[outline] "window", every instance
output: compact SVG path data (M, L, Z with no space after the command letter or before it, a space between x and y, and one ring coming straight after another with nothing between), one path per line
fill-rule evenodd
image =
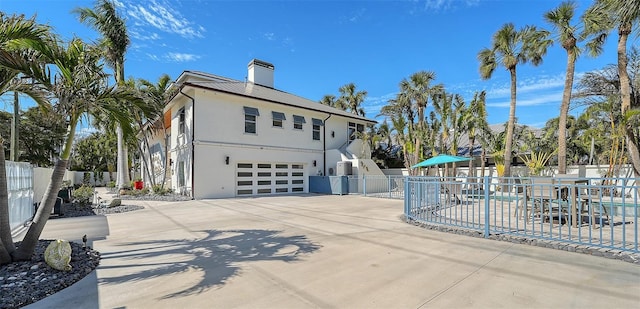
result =
M179 108L178 115L179 120L178 129L178 134L184 134L185 132L185 111L184 107L180 109Z
M305 119L303 116L293 115L294 123L294 129L302 130L303 128L303 124L306 123Z
M323 126L323 121L319 119L312 118L312 126L313 124L312 136L313 140L320 140L320 127Z
M178 186L180 187L184 187L186 182L185 175L185 162L183 161L179 161L178 164Z
M247 107L245 105L244 109L245 121L245 133L250 133L254 134L257 133L256 127L257 121L257 116L259 116L259 112L257 108Z
M349 141L352 141L359 137L357 133L363 133L364 131L364 125L362 124L356 124L352 122L349 122L348 125L348 133Z
M286 120L284 113L278 112L273 111L272 113L273 123L273 127L278 127L282 128L283 126L283 121Z

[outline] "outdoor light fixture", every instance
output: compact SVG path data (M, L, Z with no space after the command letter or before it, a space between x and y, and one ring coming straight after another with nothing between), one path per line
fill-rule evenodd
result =
M331 131L331 137L334 138L335 136L335 131Z
M169 162L170 165L173 165L173 159L170 159Z
M317 163L315 159L313 162L313 166L315 167Z
M225 156L225 164L228 165L229 165L229 160L230 160L229 156Z

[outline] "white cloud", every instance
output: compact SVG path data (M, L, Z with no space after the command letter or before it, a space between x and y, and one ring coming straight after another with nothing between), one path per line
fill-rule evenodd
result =
M517 98L516 102L516 106L533 106L551 104L559 104L562 99L562 90L557 92L549 93L541 95L532 96L525 98ZM506 107L506 108L510 107L510 101L502 101L504 102L490 103L486 103L487 107Z
M452 7L454 1L450 0L426 0L425 3L424 8L427 10L444 10L448 9Z
M133 28L129 30L129 34L134 38L138 40L145 41L153 41L161 39L160 35L154 32L149 33L143 29L139 28Z
M357 22L363 17L365 12L366 12L366 9L362 8L358 10L348 19L348 20L353 23Z
M174 53L170 52L164 56L165 59L174 62L185 62L194 61L200 58L200 56L194 54L180 53Z
M177 8L173 7L165 0L156 1L152 0L147 3L141 4L132 4L125 8L129 17L134 18L134 25L139 26L150 26L165 32L170 33L177 34L185 38L203 37L203 32L205 32L205 28L199 25L195 25L187 19L182 16Z
M368 118L377 118L377 115L380 114L380 110L385 106L389 104L388 101L396 97L397 93L393 92L395 93L391 93L376 97L367 97L362 105Z
M160 59L157 55L151 54L147 54L147 55L150 59L155 61L159 61Z
M126 6L123 3L117 0L113 0L114 5L118 8L123 8Z
M555 76L543 76L529 79L518 82L517 91L518 94L522 94L531 92L536 91L536 92L541 91L553 89L562 89L564 86L564 75L557 75ZM487 91L487 95L491 97L510 97L510 84L506 84L498 88L492 89Z
M276 40L275 39L275 34L271 32L267 32L269 33L265 33L264 32L263 37L266 39L270 41Z

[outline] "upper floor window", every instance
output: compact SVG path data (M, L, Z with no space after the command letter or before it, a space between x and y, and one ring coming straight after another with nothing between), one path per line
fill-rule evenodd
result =
M179 120L178 129L178 134L184 134L185 132L185 109L184 107L180 109L179 108L178 115Z
M259 112L257 108L247 107L245 105L244 109L245 121L245 133L250 133L254 134L257 133L257 116L259 116Z
M283 121L286 120L284 113L272 111L273 125L273 127L278 127L282 128L283 126Z
M293 115L294 127L294 129L302 130L303 128L303 124L306 123L305 119L303 116Z
M348 125L348 131L349 141L352 141L358 138L359 133L363 133L364 131L364 125L362 124L358 124L351 122L349 122Z
M320 127L324 125L322 120L320 119L318 119L312 118L312 126L313 124L312 136L313 140L320 140Z

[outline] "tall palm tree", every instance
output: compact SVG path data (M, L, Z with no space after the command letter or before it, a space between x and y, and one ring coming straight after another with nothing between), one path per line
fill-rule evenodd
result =
M117 13L115 3L111 0L96 0L94 9L86 8L78 8L73 11L78 15L79 20L100 33L102 37L99 44L104 52L103 56L107 65L113 69L116 83L120 86L125 84L124 69L125 55L130 42L124 19ZM121 126L116 126L116 131L118 144L117 169L117 184L119 188L128 187L130 180L129 176L128 155L128 150Z
M413 74L407 79L403 79L400 83L400 91L410 103L412 107L416 112L417 118L417 122L414 128L416 132L414 136L414 157L416 161L420 161L423 155L424 141L423 137L427 130L425 123L425 111L427 107L430 96L442 89L442 85L432 85L432 83L436 77L435 73L430 71L420 71Z
M472 100L464 116L464 121L466 125L469 142L468 149L468 153L472 160L469 163L469 176L476 177L475 164L473 154L477 137L482 134L483 130L488 130L489 126L487 121L486 102L486 94L485 90L480 92L475 92Z
M511 176L511 170L510 172L512 153L514 128L516 119L515 115L516 109L516 88L517 84L516 73L517 64L524 64L529 62L536 66L542 63L543 57L546 53L548 47L554 42L549 39L549 32L544 30L539 30L534 26L527 26L517 31L512 23L507 23L493 35L491 48L485 48L480 51L478 55L478 59L480 63L480 74L482 79L490 79L496 68L500 65L509 71L511 82L511 98L504 157L504 176Z
M365 116L365 111L361 106L365 99L367 95L367 91L357 91L355 83L349 83L339 88L340 96L337 101L336 104L337 107L342 107L346 110L356 115Z
M150 135L156 132L162 132L165 142L168 138L163 117L163 110L167 101L172 95L173 91L167 91L171 81L170 75L164 74L159 77L157 82L153 83L144 79L139 79L135 86L148 107L147 112L143 111L135 111L133 115L136 122L138 131L142 133L142 145L137 143L139 152L144 164L144 171L152 187L156 185L156 176L153 172L155 169L154 162L151 157L151 146L149 140ZM165 174L163 180L166 178L167 167L163 168ZM168 158L166 146L165 148L165 158ZM149 124L145 125L146 121Z
M41 44L49 34L49 27L37 24L34 18L27 19L22 15L6 15L0 11L0 58L7 59L13 62L21 58L28 59L34 63L38 62L38 55L32 52L19 48L20 43L30 42L36 44ZM11 236L11 229L9 221L9 212L5 158L2 136L0 136L0 265L6 264L11 262L16 249ZM20 72L5 66L0 63L0 94L10 91L15 91L24 93L32 97L37 103L42 104L49 103L37 85L30 85L26 84L24 79L17 78Z
M53 40L47 44L35 44L23 43L24 48L37 49L49 65L55 65L55 70L50 70L48 66L32 62L28 59L19 59L7 57L0 55L0 66L4 66L17 71L34 79L46 88L57 101L54 109L66 115L68 123L67 136L59 159L55 165L51 180L30 226L19 248L12 254L13 260L23 260L30 259L32 254L57 198L57 193L61 185L71 152L77 125L82 115L89 114L108 114L121 125L125 132L130 133L132 129L130 115L122 109L118 102L125 99L138 105L139 101L126 87L118 87L108 86L106 80L107 76L99 62L99 54L96 50L79 39L74 38L65 46ZM52 71L57 73L51 77Z
M439 153L448 153L449 149L452 119L453 113L453 94L441 93L443 94L439 94L433 95L433 106L436 113L439 117L439 122L441 126L439 133Z
M558 7L544 14L545 20L552 26L556 33L558 43L566 50L567 56L567 63L565 81L558 125L558 173L562 174L566 174L567 158L567 120L573 85L576 59L580 56L581 50L576 43L586 39L586 35L578 35L577 32L580 25L571 24L576 8L576 4L572 1L566 1L561 3ZM598 56L602 50L601 46L602 44L601 36L595 35L593 40L586 45L591 56Z
M638 108L638 103L632 104L631 84L631 80L627 71L628 62L627 53L627 44L629 36L634 31L638 31L640 22L640 2L636 0L596 0L593 6L587 10L591 17L585 20L586 32L596 33L604 31L608 32L617 28L618 32L617 57L617 65L620 82L620 96L621 100L620 109L624 118L628 118L630 110ZM635 177L640 179L640 162L639 135L638 131L631 122L625 121L624 128L627 147Z

